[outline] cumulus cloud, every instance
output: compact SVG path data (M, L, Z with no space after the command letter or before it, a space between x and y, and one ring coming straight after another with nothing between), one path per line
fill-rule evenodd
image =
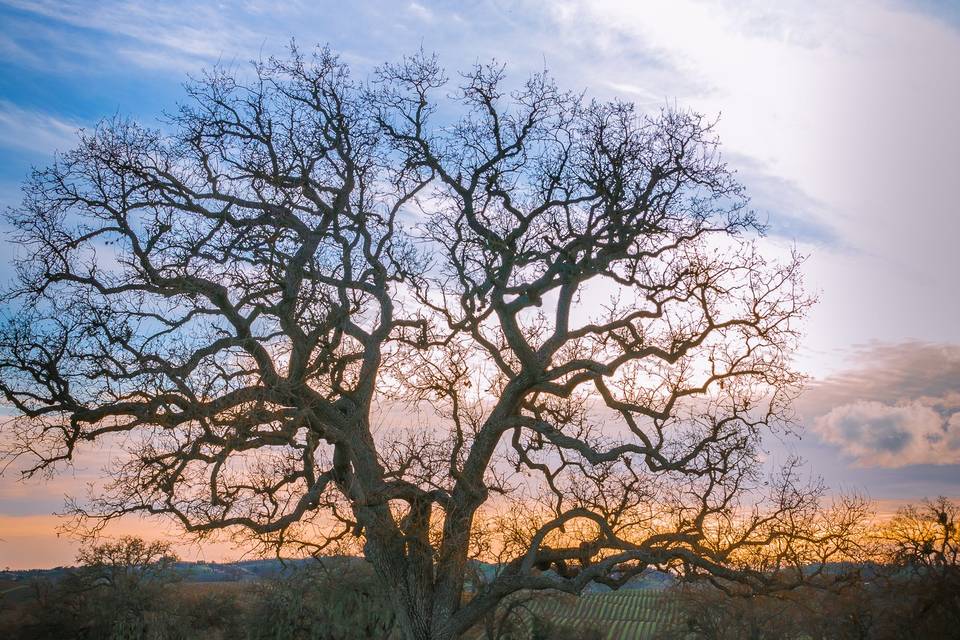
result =
M960 345L940 345L920 343L907 343L896 345L871 345L856 352L859 366L815 383L799 402L800 413L811 422L814 432L825 442L836 446L859 466L898 467L916 464L960 464Z
M843 452L862 466L900 467L915 464L945 464L960 463L960 412L946 418L935 410L918 402L902 405L890 405L874 401L859 401L837 407L815 420L814 428L824 441L839 446Z

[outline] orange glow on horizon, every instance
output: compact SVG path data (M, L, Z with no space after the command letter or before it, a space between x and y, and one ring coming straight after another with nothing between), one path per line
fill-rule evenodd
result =
M22 516L0 515L0 569L44 569L74 565L80 541L57 531L66 521L56 515L32 515ZM173 542L175 551L182 560L224 562L241 559L245 553L228 542L206 541L202 543L190 542L182 535L168 528L162 520L128 518L111 523L105 533L110 537L129 535L151 540L160 539Z
M48 569L56 567L74 565L80 541L66 534L58 532L67 520L55 515L29 515L17 516L0 514L0 569L22 570L29 569ZM141 537L146 540L165 540L173 543L175 552L184 561L228 562L255 557L250 549L245 549L225 540L206 540L202 542L193 541L161 519L127 517L111 523L104 532L105 537L114 538L126 535ZM918 497L910 499L879 499L872 502L874 517L878 523L888 522L900 507L910 503L919 504L923 499ZM960 502L960 498L955 497L950 499Z

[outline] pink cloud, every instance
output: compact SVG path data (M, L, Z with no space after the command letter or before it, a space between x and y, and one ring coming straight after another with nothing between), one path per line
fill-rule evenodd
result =
M945 416L927 404L917 401L893 405L873 400L861 400L838 406L816 419L813 424L814 429L825 442L839 446L843 453L861 466L898 467L914 464L960 464L960 412Z

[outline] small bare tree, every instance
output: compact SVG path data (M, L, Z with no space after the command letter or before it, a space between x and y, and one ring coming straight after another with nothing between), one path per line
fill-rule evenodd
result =
M173 568L178 559L173 551L170 543L163 541L146 541L140 538L127 536L115 541L105 541L95 544L90 544L80 549L77 557L85 581L92 587L102 586L114 591L121 592L135 591L145 582L154 581L158 583L168 582L174 579Z
M886 559L895 571L890 578L891 608L895 610L909 604L901 619L904 631L923 633L933 636L954 632L960 625L960 504L941 496L934 500L926 500L918 505L912 504L902 507L881 531L881 540L885 543L888 555Z
M882 531L882 539L888 543L892 562L922 572L946 577L950 572L960 571L960 506L945 497L940 497L935 500L927 500L919 505L908 505L901 508Z
M149 542L137 537L124 537L117 540L88 543L78 552L77 561L80 566L68 571L67 575L53 585L46 601L38 599L39 609L36 613L40 629L46 628L47 632L36 637L100 637L107 638L150 637L150 630L163 628L162 621L173 617L169 609L171 591L167 588L179 580L175 566L177 560L169 543L162 541Z
M759 437L786 424L800 377L789 365L798 323L809 303L800 290L799 258L771 261L753 246L758 225L737 182L721 159L711 123L696 113L667 109L649 116L622 102L598 103L558 89L543 73L510 90L499 65L475 66L451 84L433 57L421 55L381 67L365 82L352 80L345 65L326 49L306 57L293 48L290 58L257 63L248 77L217 71L189 85L189 100L157 132L117 118L81 135L80 145L29 180L23 205L9 214L20 250L15 303L0 337L0 389L19 415L4 426L13 455L32 457L28 475L72 459L83 443L104 440L128 452L105 489L77 510L85 518L111 519L132 512L170 516L190 533L243 532L264 544L323 553L354 538L397 600L399 623L409 639L456 638L508 595L522 589L580 590L594 579L619 585L649 565L702 573L759 587L782 569L839 552L843 541L818 508L819 489L798 484L795 466L768 482L758 470ZM508 556L497 574L465 599L464 577L482 541L488 553ZM525 515L510 534L485 527L510 513Z

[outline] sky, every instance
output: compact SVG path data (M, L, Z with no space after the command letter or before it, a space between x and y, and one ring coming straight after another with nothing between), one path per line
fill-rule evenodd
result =
M812 378L798 404L802 438L769 444L772 458L798 452L834 491L864 492L886 508L927 496L960 496L960 284L960 206L955 195L960 161L960 2L945 0L730 2L679 0L668 2L556 1L366 2L72 2L0 0L0 206L16 206L26 173L76 144L76 130L118 113L152 124L184 98L183 80L217 64L238 68L251 60L282 53L292 37L303 47L328 43L362 77L376 65L423 49L436 52L451 71L495 57L515 79L547 67L562 87L586 91L591 97L630 99L646 110L673 105L720 117L718 128L726 157L770 227L768 243L785 252L795 247L806 256L806 287L819 296L796 364ZM103 451L58 478L20 482L14 472L0 476L0 567L41 567L71 563L77 543L55 533L64 496L97 474ZM183 556L216 559L237 555L224 544L180 549ZM0 235L0 280L9 280L12 245ZM153 523L123 523L130 532L150 531Z

